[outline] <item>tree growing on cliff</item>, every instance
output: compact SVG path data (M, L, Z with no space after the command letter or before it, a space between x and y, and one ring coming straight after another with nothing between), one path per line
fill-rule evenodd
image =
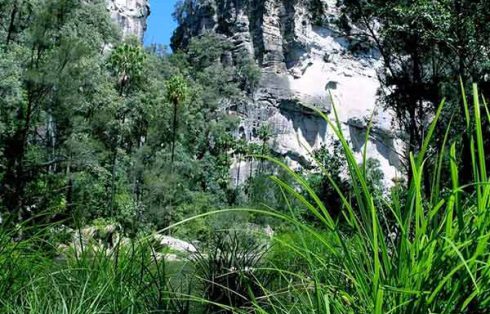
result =
M339 2L343 14L340 20L344 30L348 35L369 43L380 53L383 66L379 74L382 85L381 98L386 107L394 111L397 121L407 137L406 167L409 168L408 151L419 152L430 120L439 102L446 96L450 100L443 113L444 119L438 127L438 141L434 142L434 147L439 147L447 129L451 138L458 137L465 129L463 107L459 95L459 77L467 84L476 82L483 86L490 72L488 60L490 49L488 43L490 39L490 2L485 0L422 0L418 1L344 0ZM452 120L451 128L448 123Z
M248 54L243 52L238 55L236 63L236 75L239 81L240 88L248 94L253 96L254 93L260 81L261 77L261 72L260 68L252 58Z
M309 6L310 17L312 21L315 25L322 26L324 21L325 16L326 8L327 5L321 0L311 0Z

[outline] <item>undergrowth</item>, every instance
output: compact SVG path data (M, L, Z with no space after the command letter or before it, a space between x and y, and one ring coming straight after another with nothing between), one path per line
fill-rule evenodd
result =
M488 246L490 235L490 185L486 162L484 125L490 120L487 104L474 85L472 105L463 94L467 131L466 137L470 145L473 182L461 184L460 179L461 141L444 142L436 151L431 145L436 124L444 106L442 102L426 135L422 149L410 155L410 184L387 197L380 198L367 182L366 149L360 166L342 132L338 118L332 122L327 116L319 112L339 139L347 161L351 190L346 196L325 168L323 173L341 200L341 214L334 219L330 211L303 177L278 160L267 158L289 174L294 183L272 176L271 180L281 188L287 209L233 209L211 212L184 220L172 227L209 215L226 212L242 212L271 216L289 225L289 232L274 236L272 247L249 245L242 246L236 235L218 239L209 248L187 260L169 262L144 238L103 250L90 246L80 251L75 250L56 255L56 248L49 249L42 231L29 233L29 237L17 238L17 231L0 230L0 310L6 313L238 313L446 313L488 313L490 309L490 253ZM298 217L298 205L316 220L311 226Z

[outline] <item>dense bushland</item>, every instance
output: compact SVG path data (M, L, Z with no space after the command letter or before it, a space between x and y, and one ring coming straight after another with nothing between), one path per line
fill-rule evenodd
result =
M401 1L393 8L384 1L340 1L343 16L338 22L347 33L356 34L380 51L387 72L379 74L387 94L380 94L380 101L395 112L407 142L405 157L406 178L389 189L381 185L382 173L376 160L356 161L336 121L319 113L339 140L335 145L312 153L312 162L297 173L272 154L268 144L275 136L267 125L257 130L257 141L250 143L236 137L237 118L226 113L231 105L253 94L261 74L254 61L240 55L232 67L219 61L230 45L211 33L192 39L184 50L169 54L164 47L143 48L133 39L122 40L106 12L103 1L53 0L0 0L0 91L0 307L0 312L15 313L473 313L490 312L490 232L488 154L490 116L487 103L488 83L488 3L484 1L420 1L411 5ZM174 252L155 240L166 233L194 242L198 250L191 253ZM229 182L232 160L256 161L246 183ZM321 25L324 8L316 0L312 6L316 23Z
M223 66L217 61L228 46L212 35L194 39L185 52L170 54L162 47L143 48L136 40L129 39L123 42L105 10L104 1L85 3L75 0L64 1L1 1L0 6L0 21L2 25L13 24L8 30L0 30L0 198L0 214L5 224L13 225L35 218L35 223L61 221L72 226L84 225L96 218L104 218L122 224L128 232L153 227L162 228L187 216L201 213L237 202L237 190L229 181L229 171L233 156L265 152L232 136L237 120L226 114L225 99L242 99L254 86L259 72L250 60L242 58L236 68ZM207 231L196 225L192 237ZM240 202L249 202L242 192Z
M183 313L208 312L311 313L486 313L490 307L489 228L488 212L490 197L481 120L490 118L481 114L486 111L487 103L482 105L475 85L469 125L468 136L472 147L473 183L461 185L459 179L458 142L445 142L438 152L438 161L434 169L427 169L426 154L443 107L442 103L425 139L421 152L411 156L413 179L405 194L395 188L389 197L380 197L376 189L369 185L367 166L358 165L338 126L326 119L339 138L346 158L352 195L344 194L328 171L324 172L341 199L341 220L334 220L325 205L301 175L294 172L278 160L270 159L288 172L294 183L287 183L275 176L270 177L281 189L290 214L285 214L283 209L231 209L212 212L202 215L219 215L244 212L273 217L287 225L287 231L274 238L272 247L249 233L215 233L213 241L189 258L168 261L145 236L126 242L119 241L113 247L87 246L81 250L73 249L61 253L53 246L54 240L45 232L54 226L34 227L28 238L20 240L2 230L0 262L6 271L2 273L2 306L10 312L64 312L68 313L141 312ZM307 223L297 214L299 209L310 213L317 223ZM445 170L451 175L448 181L440 180ZM431 183L428 188L422 183L427 174ZM184 224L203 217L196 216L182 222ZM465 106L470 113L470 106L464 101ZM300 189L310 197L305 198Z

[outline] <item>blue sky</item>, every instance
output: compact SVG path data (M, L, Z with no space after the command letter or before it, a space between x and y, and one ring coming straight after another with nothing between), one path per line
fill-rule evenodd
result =
M173 12L175 3L178 1L176 0L150 0L151 14L148 20L148 24L144 39L145 45L156 44L162 44L169 45L171 36L173 32L177 25L171 16Z

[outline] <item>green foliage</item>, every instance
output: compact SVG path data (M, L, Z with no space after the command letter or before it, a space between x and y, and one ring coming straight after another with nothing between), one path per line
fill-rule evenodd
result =
M235 76L239 82L241 89L246 91L250 94L254 93L260 81L262 72L258 65L246 54L241 54L237 57L236 66L236 72Z
M26 218L33 207L40 211L51 210L50 199L58 198L64 193L59 193L64 176L61 172L67 169L63 163L70 159L71 153L66 145L68 138L87 125L77 123L83 120L87 103L92 101L99 87L104 69L101 61L100 48L109 43L115 38L111 21L107 14L101 14L101 2L97 1L91 4L84 4L74 1L53 1L36 5L31 1L17 1L6 6L11 5L10 17L1 17L13 21L11 34L0 54L7 77L1 81L9 85L2 85L2 91L7 97L8 104L2 105L2 140L0 146L2 161L1 196L3 208L15 216ZM53 207L58 210L63 201L54 201ZM41 187L40 191L32 190L26 191L27 187ZM53 12L57 12L58 19L52 18Z
M198 278L202 280L204 298L208 301L208 306L207 313L214 313L218 312L231 313L250 306L253 300L262 297L265 288L268 284L269 277L266 271L261 270L262 259L267 251L262 245L249 240L242 234L235 231L234 233L227 233L223 234L219 232L215 234L206 253L200 253L195 256L193 260Z
M144 67L146 56L142 48L139 44L131 44L125 43L120 45L113 50L109 59L110 66L113 68L118 79L119 90L121 95L131 87L138 83L138 81L141 77Z
M447 143L440 149L448 159L432 172L425 168L426 153L442 111L441 105L425 139L422 151L411 157L414 178L401 199L395 190L382 209L376 201L376 182L381 179L375 162L366 160L360 166L341 131L325 116L326 121L339 138L344 153L351 186L351 198L336 188L341 200L345 226L340 227L311 187L304 179L281 162L270 158L295 180L292 185L276 177L271 177L284 192L285 199L295 199L296 203L286 202L288 213L273 210L233 209L216 212L223 216L224 224L243 213L268 215L288 222L289 228L274 238L274 245L270 250L248 226L246 232L214 233L215 238L190 259L192 263L166 262L146 237L126 243L122 241L107 247L90 243L81 251L64 249L60 259L53 259L58 250L49 246L53 234L63 234L63 229L50 232L38 227L29 231L32 236L28 239L12 241L13 234L0 229L0 264L5 270L0 276L1 308L7 312L64 312L68 313L136 312L148 311L189 313L218 312L240 313L246 311L265 313L443 313L484 313L490 305L488 259L488 208L489 198L481 113L488 106L480 101L475 85L473 113L470 117L472 127L467 135L473 144L473 186L461 186L459 182L457 142ZM318 220L320 228L299 218L291 206L297 206L311 212ZM446 169L450 174L450 183L440 181L440 174ZM430 176L429 191L423 183L424 176ZM393 216L390 221L385 214L387 210ZM196 220L206 217L196 214ZM465 98L464 106L470 108Z
M229 105L252 96L260 80L260 69L248 54L230 55L231 43L211 33L187 40L186 49L170 55L157 48L146 50L133 40L118 42L119 36L106 11L104 1L44 0L0 1L0 62L0 269L0 312L19 313L162 313L237 312L282 313L484 313L490 308L488 234L489 191L487 164L489 110L474 86L471 107L465 97L454 99L456 78L482 83L484 94L488 88L488 24L487 1L420 1L416 3L376 1L341 1L344 14L340 24L348 31L377 48L386 67L381 82L392 91L382 99L394 111L402 127L409 131L407 158L408 183L400 182L386 192L379 161L368 159L359 164L338 126L320 112L339 140L331 147L323 147L312 155L314 162L307 170L295 172L273 157L269 144L274 136L271 126L264 124L257 130L257 142L249 143L233 136L238 120L226 113ZM164 253L176 253L171 249L154 246L144 234L157 228L182 238L201 241L199 251L188 264L181 253L177 262L165 261ZM124 240L116 241L112 231L97 232L97 238L81 246L81 229L89 223L98 228L113 226ZM235 160L248 160L248 180L242 185L230 181L230 167ZM270 251L267 240L255 234L252 222L272 225L277 233ZM196 0L179 4L176 16L183 23L196 7ZM323 18L325 9L321 1L311 1L312 19ZM445 106L435 106L441 95L451 96ZM220 233L216 230L244 228L248 232ZM247 204L251 209L213 210Z
M309 6L309 10L311 17L310 17L314 24L318 26L322 26L324 23L325 16L326 10L326 4L321 0L311 0Z
M168 101L172 104L173 108L172 133L171 161L171 164L173 164L175 151L175 145L176 135L178 127L178 110L180 105L185 101L187 92L187 86L185 81L182 76L174 76L166 82L166 97Z
M173 104L177 104L177 105L185 101L187 92L187 85L183 77L179 75L175 76L174 76L167 81L165 85L166 87L166 96L169 102Z
M169 272L172 265L159 256L155 248L145 241L134 242L126 246L119 244L111 252L89 245L82 252L64 251L57 261L47 253L29 249L36 241L31 239L7 247L1 251L0 265L7 267L0 278L2 297L0 308L2 312L15 313L76 313L155 312L166 313L170 312L191 313L191 303L174 297L188 292L187 287L174 287Z
M130 232L145 225L165 226L190 215L198 214L227 203L229 191L229 168L232 160L228 155L236 143L231 134L237 121L219 109L224 97L234 97L240 94L233 71L216 62L228 46L212 35L193 40L188 53L168 55L156 49L147 51L133 39L117 43L118 35L102 1L83 2L58 0L34 2L25 0L19 2L3 1L0 21L9 21L14 12L14 24L7 44L2 44L0 55L0 212L4 219L14 224L41 213L50 212L42 218L48 221L61 220L70 225L85 224L96 218L105 217L118 221ZM2 27L0 37L7 36ZM206 231L196 230L196 236Z
M338 189L346 194L350 192L350 184L346 177L347 175L347 162L342 151L342 147L340 141L334 141L330 149L324 146L313 152L314 161L312 165L313 169L313 173L309 176L308 181L311 187L313 188L320 199L325 205L331 215L337 217L342 210L343 205L342 200L339 196L336 188L331 185L331 180L336 183ZM311 221L315 217L306 211L305 215L307 220Z
M218 35L211 33L206 33L201 36L192 39L187 48L187 54L189 61L196 69L200 69L202 70L215 65L220 59L224 52L232 48L231 43L228 42L219 38Z
M488 63L490 26L488 22L490 9L488 1L460 1L446 0L409 2L405 1L371 1L346 0L338 2L343 14L340 23L346 32L354 37L358 43L375 49L380 55L384 68L379 74L383 88L389 92L380 91L380 95L386 107L394 112L399 125L406 136L407 149L404 162L410 179L411 174L409 156L409 152L421 149L428 126L427 120L434 115L439 101L446 97L448 102L441 117L433 150L440 146L447 130L450 139L458 137L466 128L463 105L459 99L458 78L469 84L464 88L469 89L472 82L481 84L484 93L488 94L486 79L488 75ZM463 146L468 162L470 148ZM465 174L471 167L469 163L464 163ZM468 176L465 181L472 180Z

